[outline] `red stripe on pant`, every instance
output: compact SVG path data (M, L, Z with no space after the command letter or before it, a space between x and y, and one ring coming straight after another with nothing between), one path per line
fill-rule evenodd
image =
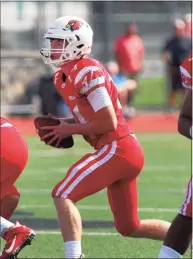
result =
M63 180L58 183L54 189L53 194L53 196L61 197L64 192L65 194L65 192L69 187L82 173L93 165L97 163L106 157L109 153L112 148L112 144L110 144L105 152L101 154L101 155L90 162L78 171L77 172L67 184L60 190L59 194L56 195L57 192L60 187L68 177L74 168L75 168L87 159L89 158L87 157L82 162L80 159L80 163L76 163L75 167L74 164L70 169L67 175ZM98 152L93 154L89 156L90 157L94 155L95 155L100 152L100 151Z

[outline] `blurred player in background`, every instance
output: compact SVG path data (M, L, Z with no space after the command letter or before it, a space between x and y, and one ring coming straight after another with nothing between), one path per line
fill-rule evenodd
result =
M180 209L179 213L173 221L167 235L159 254L159 258L182 258L186 251L189 245L192 234L192 176L188 184L187 189L186 195L183 203ZM182 81L183 86L187 88L182 106L179 117L178 124L178 129L179 133L189 139L192 139L193 130L192 119L192 56L190 55L184 62L181 67Z
M132 24L126 24L125 27L125 34L121 35L116 39L114 48L116 60L118 64L119 68L121 74L125 75L128 79L132 79L138 82L138 79L139 75L143 68L144 54L144 44L142 38L138 35L137 31L137 27L135 24L131 23ZM134 91L128 95L127 103L128 105L128 113L133 111L132 103L133 99Z
M96 149L95 153L85 155L70 168L64 178L55 187L52 192L53 199L56 207L60 226L64 242L65 254L65 258L79 258L83 257L81 244L82 228L81 217L75 203L82 199L98 192L107 187L107 193L110 206L114 216L115 226L120 235L138 238L147 238L161 240L165 238L170 223L162 220L151 219L141 220L138 217L137 186L137 178L143 167L144 162L144 158L142 150L138 141L132 132L124 118L118 96L117 89L103 65L96 60L86 57L90 54L93 40L93 33L91 27L84 21L77 17L65 16L55 20L44 36L46 40L46 48L41 49L41 53L46 64L53 64L58 67L54 77L55 86L69 107L74 117L67 119L60 119L61 124L57 126L46 126L41 128L45 130L50 130L50 132L42 137L42 139L53 138L46 143L49 144L57 140L58 144L64 137L75 134L82 135L87 142Z
M183 20L177 19L174 22L173 26L174 30L174 35L171 36L169 40L167 40L163 49L162 58L166 66L168 81L168 99L169 111L172 112L176 110L177 106L177 93L179 92L182 96L183 98L184 93L184 89L181 83L180 66L187 56L190 54L192 45L191 44L191 39L186 35L185 30L185 24Z
M186 35L192 39L192 19L191 14L186 14L184 18L185 25L185 29Z
M131 111L128 115L127 112L127 104L128 96L136 89L136 85L137 85L135 80L129 79L125 76L124 75L119 73L119 68L116 62L110 61L112 62L108 62L107 67L107 69L113 81L117 87L118 91L119 99L122 106L124 115L126 119L135 114L131 114Z
M20 194L16 187L14 185L16 181L21 174L27 162L28 156L28 148L26 143L16 128L10 122L3 118L0 118L0 146L1 150L0 154L1 162L0 187L0 228L0 236L4 238L6 242L4 249L0 257L2 259L16 256L22 248L26 245L30 243L30 240L34 238L35 234L33 230L21 225L17 221L15 225L8 220L12 215L16 208L19 202Z

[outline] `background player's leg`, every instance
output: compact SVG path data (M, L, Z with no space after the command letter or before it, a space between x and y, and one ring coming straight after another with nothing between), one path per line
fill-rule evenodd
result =
M0 236L3 237L4 237L4 235L8 230L8 229L13 226L15 225L11 222L0 216Z
M138 238L146 238L160 240L164 240L165 237L170 225L170 223L166 221L154 219L140 220L138 218L138 214L137 209L138 211L137 194L137 188L136 179L132 180L133 181L126 179L122 179L114 183L107 188L108 192L108 197L112 212L113 212L115 223L116 228L119 233L124 236L128 236Z
M190 241L192 237L192 178L191 178L188 184L185 198L180 210L179 214L175 217L167 234L166 238L162 247L159 254L159 258L181 258L185 253L188 248Z
M192 233L192 218L178 214L174 220L173 221L170 227L163 245L161 249L159 254L159 258L181 258L185 253L188 248L190 241Z
M9 219L13 214L18 205L20 198L20 194L16 187L14 186L12 180L10 179L6 179L8 180L0 184L1 191L0 210L0 216L4 217L5 219Z
M14 184L20 175L23 169L16 162L12 162L11 159L9 160L2 158L1 159L1 166L0 187L0 216L4 217L4 218L8 219L11 217L17 206L20 198L20 194L14 185Z
M159 240L163 241L165 238L168 230L171 224L170 222L158 219L146 219L144 220L140 220L140 224L138 228L134 232L130 234L130 237L139 238L146 238L150 239Z
M0 145L1 150L0 155L0 200L1 204L0 209L0 215L7 219L11 217L18 204L20 195L18 191L14 186L14 182L15 183L25 167L28 157L28 149L27 145L25 141L14 126L7 127L0 127L1 132Z
M34 238L35 236L35 232L31 229L23 225L20 225L17 221L15 225L11 222L7 220L2 217L0 217L0 235L6 242L4 249L1 255L0 254L0 259L13 258L17 258L18 253L27 245L31 244L31 242Z
M1 132L0 145L1 150L0 155L1 160L0 163L0 196L1 206L0 215L8 218L12 215L18 204L20 195L14 184L18 178L21 174L27 162L28 156L28 148L26 143L15 127L8 124L10 126L0 128ZM11 258L17 258L17 254L27 245L31 243L31 241L35 236L35 232L31 229L23 225L21 225L17 222L13 224L7 220L1 217L1 234L5 240L6 243L0 259Z
M18 205L20 197L19 195L9 195L5 197L4 197L2 201L1 199L1 202L0 207L1 205L0 212L0 216L4 217L5 219L9 219L13 214Z

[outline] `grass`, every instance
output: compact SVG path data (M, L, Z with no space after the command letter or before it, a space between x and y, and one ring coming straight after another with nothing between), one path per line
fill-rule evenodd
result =
M157 106L158 107L162 107L165 105L166 101L166 95L165 91L164 79L162 78L155 78L149 79L144 78L139 80L139 83L137 91L136 97L134 100L134 104L138 107L152 108Z
M47 147L36 137L28 137L27 139L29 146L29 161L23 174L16 184L22 194L19 206L12 220L18 220L36 229L37 235L36 240L31 247L26 247L20 254L20 258L64 258L63 243L59 231L56 215L51 196L51 191L55 184L63 178L68 167L91 149L81 138L76 138L76 143L75 147L67 151L63 151ZM145 155L145 167L139 178L139 212L140 218L158 218L171 221L177 212L180 205L184 197L186 185L189 179L191 167L191 146L189 141L177 134L140 134L138 137L144 149ZM124 238L118 234L113 226L113 218L107 203L106 192L103 191L95 195L87 198L78 203L82 217L84 229L83 228L84 235L82 240L83 250L87 258L157 258L157 256L162 242L139 239ZM190 257L188 252L185 257Z
M136 108L141 109L162 109L166 108L167 104L167 96L166 79L162 78L143 78L139 80L139 83L137 91L134 100L134 104ZM181 102L180 96L178 96L177 102L179 106Z

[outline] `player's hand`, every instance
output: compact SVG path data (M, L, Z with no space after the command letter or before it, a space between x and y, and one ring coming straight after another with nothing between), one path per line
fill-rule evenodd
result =
M60 125L54 126L45 126L40 128L40 129L45 130L49 130L52 132L48 132L50 133L44 135L41 139L43 141L48 138L51 137L52 137L50 141L46 143L49 145L53 143L53 142L57 140L56 148L57 147L58 147L63 138L67 137L72 135L70 129L71 131L71 125L63 121Z

